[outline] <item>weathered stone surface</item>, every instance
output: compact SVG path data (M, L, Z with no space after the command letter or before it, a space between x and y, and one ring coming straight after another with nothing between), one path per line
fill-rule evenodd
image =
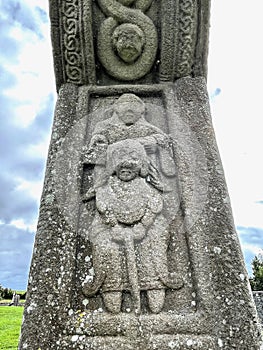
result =
M90 179L92 152L87 155L92 139L100 133L113 131L114 121L108 124L120 96L132 89L126 86L76 88L72 85L65 85L61 91L57 106L37 235L29 282L28 294L20 348L28 344L33 348L66 349L77 348L99 349L102 345L106 349L112 349L118 346L129 349L179 348L184 349L259 349L259 337L254 307L249 290L247 276L232 218L229 200L211 122L205 83L202 78L183 78L170 85L134 86L131 92L142 99L146 106L146 115L141 130L147 133L149 128L154 136L172 137L178 184L174 183L172 193L159 190L140 177L135 185L126 180L132 192L141 186L140 192L143 197L144 190L158 201L169 201L171 208L155 209L151 215L154 222L148 230L148 234L155 246L146 251L146 255L156 254L160 262L167 260L169 272L177 277L178 286L173 288L171 275L165 287L165 300L161 294L157 298L159 305L149 299L144 292L148 287L139 287L141 293L121 287L122 295L114 295L105 302L103 284L93 291L88 282L105 270L103 264L108 261L110 270L115 273L113 260L108 260L100 251L97 259L93 248L104 243L103 238L94 241L94 224L97 208L104 205L98 214L103 216L115 194L108 196L109 184L102 187L95 182L97 204L94 198L84 199L94 180ZM104 222L104 233L108 226L114 228L128 223L126 230L132 230L129 225L136 221L140 224L137 209L141 204L135 191L132 201L136 203L135 208L128 210L128 217L120 218L123 214L121 206L113 207L114 215L120 216L115 225ZM136 127L136 134L129 132L130 140L113 142L111 152L121 149L130 142L145 156L145 152L137 141L141 136ZM161 249L162 232L165 226L162 215L168 223L169 239ZM97 168L103 162L97 157ZM149 272L153 282L155 275ZM119 130L115 136L121 138ZM126 280L130 272L126 270ZM162 291L157 283L156 289ZM122 156L127 158L125 151ZM182 276L183 284L179 283Z
M96 1L66 0L50 0L56 78L59 91L40 212L38 228L30 272L26 305L19 349L106 349L152 350L157 349L258 350L260 345L260 331L241 251L233 221L230 204L212 125L205 80L207 33L209 2L205 0L160 1L150 0L100 0Z
M138 84L149 83L168 82L184 76L206 76L207 68L207 56L210 0L182 0L178 1L170 0L135 0L131 1L103 0L49 0L50 7L51 28L57 86L58 91L62 84L69 82L80 85L87 84L107 85L119 83L124 81L129 84L140 83ZM97 53L99 59L95 58Z
M253 294L253 296L257 310L260 321L263 326L263 291L254 291Z

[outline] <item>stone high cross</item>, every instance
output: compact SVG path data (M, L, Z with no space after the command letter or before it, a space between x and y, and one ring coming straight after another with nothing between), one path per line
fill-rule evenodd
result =
M188 350L259 350L260 336L255 308L252 300L240 246L233 222L230 204L212 125L206 86L207 56L210 0L50 0L50 13L56 83L59 94L56 109L30 275L19 349L155 350Z

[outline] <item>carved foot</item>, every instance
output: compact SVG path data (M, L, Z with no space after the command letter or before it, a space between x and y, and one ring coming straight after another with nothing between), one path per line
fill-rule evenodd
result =
M107 309L109 311L116 314L116 313L120 313L122 300L122 293L120 292L106 292L104 293L103 294L103 298L105 305L105 306Z
M89 297L94 295L98 292L104 281L105 277L105 273L100 273L102 274L96 275L94 280L85 282L83 285L82 292L84 295Z
M164 304L165 298L165 289L160 289L162 290L148 290L147 293L148 301L150 310L154 313L159 313L162 309Z

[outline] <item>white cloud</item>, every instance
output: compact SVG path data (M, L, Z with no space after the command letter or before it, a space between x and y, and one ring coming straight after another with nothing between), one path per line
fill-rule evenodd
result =
M23 192L28 196L38 201L40 201L41 194L42 192L43 182L41 181L28 181L25 179L18 177L16 179L17 185L14 191Z
M244 243L246 244L242 244L242 246L243 250L248 251L254 255L254 256L258 256L259 254L263 254L263 249L262 249L259 247L255 245L251 244L250 244Z
M23 0L24 3L33 8L36 7L42 8L44 10L48 12L48 2L46 2L42 0Z
M263 205L253 202L249 201L244 195L244 197L243 201L240 197L232 195L232 202L231 200L233 212L236 225L240 226L249 227L256 227L263 228ZM263 236L262 238L262 246L263 244Z
M26 150L26 153L31 156L35 157L38 156L43 159L46 160L48 154L49 144L50 136L49 138L49 134L41 143L35 144L30 145Z
M263 25L261 15L262 2L261 0L254 0L251 6L247 6L247 1L241 0L221 0L212 2L211 25L208 68L209 72L208 82L210 91L220 88L222 93L212 100L212 117L231 200L236 224L242 226L263 227L263 206L255 202L263 199L263 166L262 157L263 143L262 132L263 128L262 107L262 90L263 72L261 68L263 60L263 52L259 44L262 40Z
M9 225L16 227L14 228L25 230L25 231L36 232L37 225L37 221L35 219L35 221L31 223L27 223L22 219L18 219L16 220L12 220Z
M15 76L17 81L16 85L9 89L4 91L4 95L14 99L15 103L13 108L16 126L27 127L35 118L38 112L42 109L48 95L52 92L55 94L55 89L52 53L49 24L38 21L44 37L41 41L38 35L31 30L25 28L19 23L15 23L9 34L11 38L15 39L18 43L23 43L16 61L6 61L2 63L3 68ZM30 6L33 7L32 1L27 1Z

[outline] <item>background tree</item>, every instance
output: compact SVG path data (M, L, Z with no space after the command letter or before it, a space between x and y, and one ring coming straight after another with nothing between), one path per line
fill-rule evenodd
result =
M252 266L253 276L250 280L251 287L253 291L263 291L263 255L261 254L260 253L257 257L256 255L252 261Z
M2 285L0 285L0 300L3 299L3 293L4 287L3 289Z

